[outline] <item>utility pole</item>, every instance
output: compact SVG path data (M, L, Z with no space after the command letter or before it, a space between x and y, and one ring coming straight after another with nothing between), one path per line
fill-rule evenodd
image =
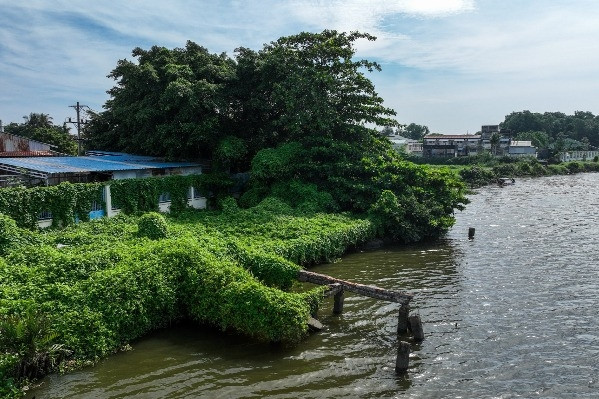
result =
M82 120L80 115L81 109L85 108L89 109L89 107L85 105L81 105L78 101L75 105L68 106L76 110L76 121L72 121L70 117L68 119L65 123L69 123L77 125L77 134L78 150L77 155L80 156L81 154L81 124L87 124L87 120Z

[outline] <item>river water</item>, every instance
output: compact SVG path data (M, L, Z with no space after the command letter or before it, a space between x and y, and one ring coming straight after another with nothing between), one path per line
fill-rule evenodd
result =
M347 398L598 398L599 393L599 173L517 180L515 186L481 188L464 211L456 213L457 223L444 240L430 244L390 247L347 255L340 261L311 269L340 278L415 293L411 309L422 317L426 338L421 344L413 343L408 375L395 376L394 365L398 340L396 329L398 305L347 294L342 316L331 315L332 301L325 303L318 316L327 328L291 349L255 343L233 335L186 326L159 331L133 344L131 351L114 355L94 367L65 375L54 375L45 379L40 387L28 393L27 397L46 398ZM476 227L475 239L468 240L468 227Z

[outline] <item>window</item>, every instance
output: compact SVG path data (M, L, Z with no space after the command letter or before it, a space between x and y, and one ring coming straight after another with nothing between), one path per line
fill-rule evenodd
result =
M159 198L159 203L171 202L171 197L170 193L162 193Z
M53 218L52 213L49 211L41 211L38 216L38 220L48 220Z
M98 201L93 201L90 211L99 211L103 210L103 208L102 204L97 202Z
M202 198L203 196L199 188L195 187L193 187L193 198L196 199Z

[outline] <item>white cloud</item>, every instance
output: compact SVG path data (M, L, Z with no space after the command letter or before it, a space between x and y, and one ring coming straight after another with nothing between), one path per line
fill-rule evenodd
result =
M525 2L510 0L499 2L491 0L317 0L251 2L239 0L219 1L143 1L111 2L104 0L89 2L31 0L18 3L0 0L0 88L0 118L15 120L30 112L53 112L63 106L65 115L70 111L66 106L78 99L97 109L106 99L105 91L114 83L105 77L121 58L129 58L134 46L146 48L154 44L180 48L190 39L214 52L228 51L240 46L256 48L283 35L326 29L367 32L378 36L377 42L359 41L357 55L383 63L383 72L372 75L387 103L404 116L408 109L414 117L428 115L431 126L447 126L448 132L459 132L468 120L489 119L475 114L493 108L481 101L493 101L501 119L506 109L513 110L525 105L567 110L566 98L578 108L597 112L595 74L599 59L599 26L592 16L599 15L599 3L591 0L533 0Z

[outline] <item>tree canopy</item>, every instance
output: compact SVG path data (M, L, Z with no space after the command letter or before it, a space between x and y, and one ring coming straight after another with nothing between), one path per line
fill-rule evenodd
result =
M599 117L585 111L576 111L572 116L559 112L534 113L526 110L518 112L513 112L505 117L505 121L501 123L501 127L512 130L520 139L529 139L535 141L537 145L544 146L538 148L555 148L559 147L563 150L576 149L586 149L599 147Z
M451 213L465 202L463 188L453 176L402 161L387 141L375 130L376 126L400 127L393 118L395 111L386 107L365 73L379 71L381 67L375 62L355 59L355 41L376 39L372 35L356 32L348 33L326 30L320 33L302 33L282 38L265 45L258 51L242 47L236 49L234 58L209 53L206 49L192 42L173 50L155 46L148 51L137 48L132 52L137 62L121 60L109 76L117 81L102 112L94 116L87 130L93 144L99 148L179 158L211 160L214 171L251 171L249 190L242 196L242 203L249 206L273 195L308 210L346 210L369 214L382 226L383 221L403 219L394 230L396 238L408 241L437 236L452 225ZM372 208L386 191L384 203Z

